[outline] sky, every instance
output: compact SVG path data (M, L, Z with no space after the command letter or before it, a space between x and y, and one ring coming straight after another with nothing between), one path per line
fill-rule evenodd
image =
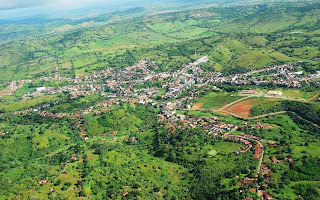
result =
M97 4L100 3L108 3L121 2L125 2L129 0L0 0L0 9L4 10L7 9L22 8L39 7L43 7L64 8L70 8L79 7Z
M79 17L86 17L85 15L104 13L111 11L114 11L142 5L141 3L152 2L159 0L0 0L0 24L2 20L18 20L35 16L39 16L53 18L69 17L71 16L76 18ZM85 13L80 13L82 8L87 9ZM91 9L93 13L86 13Z

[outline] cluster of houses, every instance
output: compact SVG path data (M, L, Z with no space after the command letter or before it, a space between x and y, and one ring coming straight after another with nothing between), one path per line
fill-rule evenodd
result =
M0 132L0 136L3 137L10 132Z
M23 116L28 115L32 115L34 112L42 117L54 118L63 118L70 117L74 119L76 118L80 118L84 117L82 116L91 112L95 114L99 114L107 112L112 105L116 105L120 103L119 102L123 101L123 99L110 99L102 102L96 104L96 105L74 112L62 113L64 112L56 113L50 112L42 109L48 108L52 106L56 105L60 102L55 102L51 104L46 104L42 106L35 108L26 109L22 111L16 111L9 114L14 115L21 115ZM137 101L137 99L136 99L132 101Z
M192 17L198 19L207 18L214 17L218 15L216 13L208 12L191 12L189 13L190 17Z
M255 153L253 157L254 160L259 160L261 158L263 150L263 145L262 147L261 143L256 143L255 146Z
M260 69L252 70L248 72L244 73L227 76L222 76L222 74L218 72L211 78L210 83L217 84L221 83L239 85L275 85L283 87L294 88L298 88L302 87L303 83L307 83L311 80L320 78L320 70L314 74L306 75L301 71L296 72L296 69L299 67L298 62L290 65L278 65L271 67Z
M255 125L248 126L247 122L245 126L244 127L244 128L259 129L272 129L273 128L272 125L266 124L262 124L261 122L257 122L257 124Z
M270 181L272 179L271 176L272 172L269 166L264 164L262 164L261 167L261 174L264 178L265 180Z
M69 82L71 83L61 87L39 87L34 91L23 95L21 98L25 100L30 98L37 97L44 94L69 93L71 98L76 98L80 96L85 96L98 93L108 98L121 98L129 97L140 98L139 103L148 104L153 99L160 96L160 99L174 99L178 98L180 94L188 89L192 88L191 99L198 93L197 86L222 83L244 85L249 85L254 84L258 85L265 84L272 84L290 87L301 87L302 83L318 78L320 78L320 72L313 74L304 76L301 72L296 72L296 68L300 65L297 63L290 65L278 65L266 68L252 70L246 73L224 76L219 72L208 73L204 76L203 69L198 65L208 61L208 57L204 56L193 63L186 65L182 65L181 69L176 71L158 72L152 71L158 68L154 61L149 62L145 60L140 60L137 64L121 69L108 69L98 72L93 72L90 76L70 78L64 77L57 72L51 77L46 77L42 78L43 82L52 80ZM7 90L2 91L0 97L6 95L11 95L15 93L17 89L27 82L32 82L32 80L14 81L10 83ZM278 91L271 91L266 95L275 96L281 96ZM248 90L242 93L255 95L257 92ZM161 95L159 93L160 90L165 90L165 93Z
M104 84L86 84L84 85L76 85L64 86L59 88L55 87L40 87L38 88L34 91L33 92L24 94L24 95L20 98L24 100L29 99L33 97L37 97L43 94L52 95L52 94L63 93L69 93L70 95L71 100L80 96L85 96L102 92L105 86Z
M203 75L203 70L199 67L193 63L189 63L191 64L187 65L181 70L177 72L172 74L172 76L173 80L168 84L162 86L167 89L165 90L167 91L165 95L164 94L164 99L176 98L176 97L184 91L190 88L195 84L200 84L204 82L205 82L205 77L201 77L202 73ZM202 61L196 61L198 63Z
M17 90L23 86L23 84L32 82L32 80L19 80L17 81L13 81L8 84L7 89L4 90L0 92L0 98L4 96L10 95L14 94Z
M172 132L179 128L180 129L182 129L200 127L204 128L205 132L209 135L217 136L218 133L223 133L227 132L236 127L234 124L227 124L223 122L220 122L218 118L214 117L208 117L202 116L197 118L181 114L179 114L174 111L163 110L161 114L158 115L158 121L163 122L165 127L168 128L172 128Z
M223 137L226 141L227 140L232 141L244 144L244 146L243 146L239 149L234 152L236 153L244 153L248 151L248 150L252 148L252 143L246 139L240 136L237 136L225 134Z

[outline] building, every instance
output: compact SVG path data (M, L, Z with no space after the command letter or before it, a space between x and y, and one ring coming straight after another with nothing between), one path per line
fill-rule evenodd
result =
M38 185L44 184L44 185L48 183L50 183L45 179L41 180L40 180L36 183L38 183Z
M258 93L254 90L243 90L242 89L241 94L246 95L253 95Z
M253 184L254 183L254 179L253 178L245 177L244 176L243 183L246 184Z
M270 95L275 96L281 96L284 94L280 91L270 91L266 94Z

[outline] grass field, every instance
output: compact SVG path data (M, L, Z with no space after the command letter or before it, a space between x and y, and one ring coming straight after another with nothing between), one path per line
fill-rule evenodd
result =
M15 102L12 103L12 102L5 104L1 104L0 106L0 110L3 110L8 112L13 111L21 111L21 110L36 106L45 103L49 103L61 100L61 96L57 95L46 95L44 96L43 96L28 100Z
M317 95L318 92L305 92L300 90L294 89L276 89L276 91L280 91L284 94L281 96L286 97L300 99L304 99L308 100L312 98L316 95Z
M244 97L237 96L231 93L216 93L212 92L200 98L197 102L192 108L192 109L196 109L195 110L200 108L207 109L216 109L220 108L225 105L229 103L233 102L239 99L243 98Z
M219 142L213 146L212 147L213 150L216 151L216 154L221 154L222 152L222 154L226 153L226 154L235 152L235 151L239 149L242 145L238 143L226 142Z

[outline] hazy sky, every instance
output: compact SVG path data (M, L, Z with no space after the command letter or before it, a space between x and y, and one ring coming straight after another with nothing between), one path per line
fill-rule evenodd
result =
M91 5L98 3L105 3L118 2L135 1L133 0L0 0L0 9L11 9L16 8L37 7L42 7L42 6L59 8L78 7L82 6Z

